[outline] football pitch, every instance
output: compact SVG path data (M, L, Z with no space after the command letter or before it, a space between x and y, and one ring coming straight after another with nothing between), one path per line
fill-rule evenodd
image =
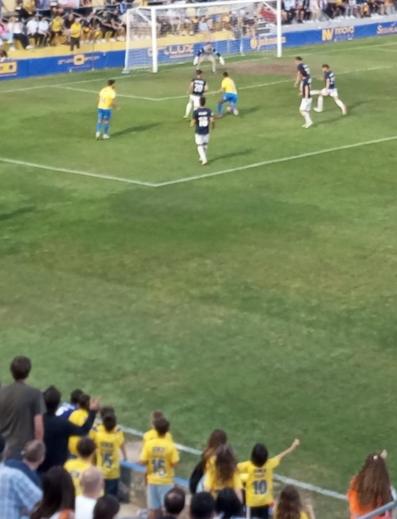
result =
M163 67L157 75L142 71L116 79L120 109L113 114L111 141L95 142L96 94L110 76L120 76L120 71L106 71L0 83L2 134L0 141L0 298L0 380L8 380L8 361L17 353L30 355L35 363L31 381L42 388L53 382L66 394L77 385L117 407L120 423L142 429L146 427L150 410L161 408L169 415L177 441L201 448L210 430L221 426L227 430L241 460L247 456L254 441L266 441L272 454L287 446L294 437L302 438L302 447L279 468L282 474L342 492L368 452L386 447L393 479L397 478L396 414L397 194L397 37L287 50L281 61L268 56L227 61L227 68L240 90L239 117L228 115L216 122L209 148L209 164L205 169L199 165L191 128L183 118L192 66ZM325 112L313 115L314 127L304 130L295 88L293 55L301 54L315 76L313 88L320 88L321 63L329 63L336 74L338 90L350 113L344 118L331 99L325 98ZM322 517L343 516L344 504L330 502ZM203 67L212 92L219 88L221 76ZM218 95L208 95L208 105L214 109Z

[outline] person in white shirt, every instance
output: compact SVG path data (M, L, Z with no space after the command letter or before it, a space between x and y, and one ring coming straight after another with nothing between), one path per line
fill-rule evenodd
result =
M39 19L38 15L35 15L35 16L29 19L26 25L26 30L28 38L34 40L35 45L37 46L39 39L38 29L39 27Z
M93 511L98 498L103 494L104 482L101 471L95 467L90 467L84 471L81 477L81 481L82 495L76 496L75 509L75 519L92 519L93 515Z
M48 40L49 34L49 24L48 20L39 16L38 33L39 38L38 42L39 46L41 46L46 45Z
M33 48L29 44L28 38L24 32L24 27L22 21L15 17L11 17L7 27L9 32L12 37L13 41L19 41L24 49L29 49Z

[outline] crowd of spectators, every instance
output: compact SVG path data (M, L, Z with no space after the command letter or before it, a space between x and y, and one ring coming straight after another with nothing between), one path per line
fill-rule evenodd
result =
M123 431L118 424L114 407L101 407L98 400L90 397L79 389L73 391L68 402L61 403L61 393L53 385L42 391L29 385L28 380L31 369L30 358L21 356L13 359L10 366L13 382L0 387L0 517L6 519L116 519L120 510L120 464L127 456ZM193 519L314 519L314 512L309 502L303 501L297 489L290 485L284 487L276 500L273 494L273 471L285 458L299 447L300 441L295 439L288 448L277 455L270 457L266 446L259 442L253 446L250 459L238 462L224 430L218 428L212 432L197 465L193 469L189 482L191 498L188 506L186 491L174 484L175 468L179 462L179 453L170 430L170 423L161 411L155 411L151 418L151 428L145 433L138 462L146 467L146 481L148 519L176 519L183 513ZM350 518L355 519L392 501L392 487L386 463L386 451L368 455L362 468L351 480L348 491ZM391 513L387 512L381 518L391 519Z
M17 0L15 13L4 13L0 20L0 48L12 50L16 48L30 49L48 46L65 45L70 46L70 50L79 49L81 43L90 43L110 41L125 41L126 29L126 12L128 8L139 3L147 3L147 0L108 0L102 8L93 8L90 0L81 1L76 9L62 7L54 3L45 7L41 0L29 1ZM263 4L253 4L252 8L235 9L228 13L197 16L189 14L188 9L182 11L174 9L170 1L170 7L166 14L158 19L158 33L160 37L171 34L180 35L210 34L217 31L228 30L233 32L235 39L245 35L255 36L259 27L265 23L275 23L274 13ZM394 14L396 0L282 0L282 23L287 24L302 23L332 19L361 18ZM150 26L146 23L139 24L138 20L131 37L136 38L150 36Z

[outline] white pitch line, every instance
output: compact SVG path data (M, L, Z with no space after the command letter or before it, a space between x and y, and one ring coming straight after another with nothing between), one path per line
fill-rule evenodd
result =
M397 135L393 136L361 142L330 148L284 157L262 161L241 166L193 176L187 177L156 183L155 187L164 187L177 184L190 182L203 179L224 175L240 171L257 168L263 166L267 166L312 157L330 153L377 144L397 140Z
M298 480L283 476L278 474L274 474L274 478L279 481L285 484L292 484L299 488L316 493L324 496L329 497L340 500L347 501L346 495L330 490L308 483ZM179 451L188 453L197 456L201 456L201 451L197 449L191 447L176 443L175 445ZM144 434L143 432L132 428L121 426L122 429L125 433L142 438Z
M139 96L131 94L123 94L117 93L117 97L123 98L127 98L139 100L143 100L156 102L161 101L164 99L162 98L155 98L151 97ZM93 93L97 94L99 93L95 90L80 88L71 86L57 85L52 86L59 89L73 91L87 93Z
M36 85L27 87L17 88L5 90L0 90L0 94L7 93L21 92L26 91L38 89L49 88L54 88L62 86L66 86L70 85L87 83L100 81L104 82L104 78L103 77L94 79L93 78L85 80L73 81L61 83ZM115 79L124 79L129 76L124 75L122 76L118 76L112 77Z
M136 180L104 174L100 174L91 172L84 171L52 166L24 161L11 159L6 157L0 157L0 162L8 164L19 165L21 166L50 171L95 178L103 180L114 181L142 186L147 187L156 187L157 185L153 183Z

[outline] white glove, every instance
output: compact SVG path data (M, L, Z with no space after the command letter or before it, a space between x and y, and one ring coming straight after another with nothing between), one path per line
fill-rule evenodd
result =
M199 56L195 56L193 61L193 65L196 66L198 65L199 61Z
M225 65L225 61L223 57L221 55L219 58L219 63L223 66Z

